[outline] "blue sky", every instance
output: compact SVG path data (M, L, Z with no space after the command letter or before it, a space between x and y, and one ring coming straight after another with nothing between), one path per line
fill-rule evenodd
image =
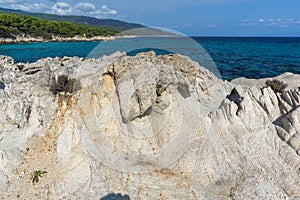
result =
M100 18L111 18L131 22L141 23L150 26L166 28L178 31L187 35L198 36L300 36L300 0L152 0L150 1L140 0L47 0L0 0L0 6L6 8L19 9L32 12L41 12L65 15L85 15Z

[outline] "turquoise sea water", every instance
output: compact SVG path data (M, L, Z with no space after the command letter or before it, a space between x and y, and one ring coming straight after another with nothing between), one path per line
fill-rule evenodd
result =
M44 57L59 57L68 56L91 57L98 57L112 53L117 50L121 51L125 51L132 55L142 51L147 51L154 49L158 54L173 53L180 53L190 57L209 69L224 79L229 79L239 77L258 78L275 76L287 71L300 74L300 38L267 38L221 37L195 37L191 38L139 38L119 39L114 41L98 42L53 42L0 45L0 54L11 56L18 62L33 62Z

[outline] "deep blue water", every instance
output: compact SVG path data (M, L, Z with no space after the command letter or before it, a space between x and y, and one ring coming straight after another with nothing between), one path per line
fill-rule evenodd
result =
M222 76L223 79L229 79L238 77L259 78L275 76L285 72L291 72L300 74L300 38L272 38L254 37L250 38L240 37L194 37L193 39L187 38L142 38L120 39L114 41L100 42L54 42L0 45L0 54L11 56L18 62L33 62L44 57L59 57L68 56L91 57L98 57L112 53L117 50L121 51L125 51L132 55L142 51L147 51L154 49L158 54L173 53L180 53L188 56L195 60L212 71L217 75Z
M217 65L223 78L227 79L244 76L250 78L261 78L279 75L285 72L290 72L300 74L300 38L274 38L270 37L266 38L262 37L260 38L196 38L197 42L201 43L211 56Z

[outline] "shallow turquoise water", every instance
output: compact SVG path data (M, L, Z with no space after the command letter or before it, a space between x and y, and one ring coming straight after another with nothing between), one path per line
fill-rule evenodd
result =
M14 44L10 44L0 45L0 54L10 56L14 58L16 62L34 62L41 58L48 57L56 57L73 56L86 57L91 50L97 46L100 42L45 42L41 43L32 43Z
M258 78L275 76L287 71L300 74L300 38L240 38L194 37L193 39L187 38L141 38L121 39L113 41L103 42L60 42L38 43L16 44L0 45L0 54L11 56L18 62L33 62L44 57L59 57L68 56L91 57L98 57L115 52L116 50L129 52L133 55L139 52L154 49L158 54L173 53L180 53L188 56L197 61L202 65L213 71L217 76L219 71L223 79L229 79L239 77Z

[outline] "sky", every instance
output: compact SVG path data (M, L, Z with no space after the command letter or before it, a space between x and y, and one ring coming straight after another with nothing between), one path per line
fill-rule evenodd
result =
M131 22L140 23L147 26L165 28L177 31L190 36L300 36L300 0L153 0L149 1L141 0L0 0L0 7L23 10L30 12L38 12L65 15L84 15L99 18L108 18Z

